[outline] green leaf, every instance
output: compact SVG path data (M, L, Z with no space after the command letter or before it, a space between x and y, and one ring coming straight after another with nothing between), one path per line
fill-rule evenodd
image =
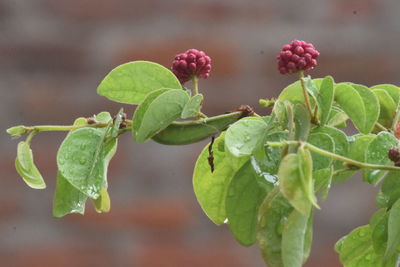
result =
M181 116L181 118L185 119L186 118L195 117L199 114L203 100L203 96L202 94L198 94L194 96L190 98L190 99L186 104L183 109Z
M387 248L384 255L385 259L389 259L396 253L396 249L399 247L400 243L400 200L397 200L393 205L389 212L388 225L388 237Z
M113 125L111 129L111 134L110 132L111 137L118 137L120 126L122 122L123 113L123 109L122 107L116 115L114 120Z
M385 177L382 184L381 190L381 194L379 195L384 201L383 205L380 206L384 207L391 208L394 203L399 199L400 199L400 173L395 171L389 171Z
M350 141L349 144L349 148L348 157L357 161L364 162L366 162L366 156L369 144L376 138L376 135L356 135L358 136L354 136L354 140Z
M360 132L365 133L369 133L365 125L366 121L366 111L364 102L362 97L358 91L355 88L348 84L343 83L337 85L335 89L335 100L346 113L352 121L355 126Z
M140 104L133 117L133 123L132 134L137 143L142 143L149 139L164 129L177 118L179 118L184 107L189 100L189 96L185 91L177 89L162 89L150 93L143 103Z
M279 167L278 176L280 184L280 189L282 193L288 200L291 205L297 210L304 215L309 214L311 206L311 204L317 205L314 194L312 178L312 161L311 156L308 150L301 151L300 148L297 154L288 154L283 158Z
M376 254L381 255L385 253L387 247L388 233L388 214L385 209L380 209L372 216L369 225L371 229L372 233L371 234L373 247Z
M320 126L322 127L317 127L312 130L311 133L323 133L327 134L333 139L335 146L335 153L343 156L347 156L348 150L348 142L346 134L342 131L333 127L327 126ZM343 167L343 163L339 161L334 161L335 170L336 169L342 169Z
M283 147L271 147L267 145L263 145L263 151L265 155L261 156L255 155L255 163L257 167L262 172L267 173L271 175L274 175L278 173L278 169L280 164ZM266 141L274 141L278 142L286 140L288 136L287 132L280 131L278 132L269 133L266 137Z
M85 210L85 203L87 199L87 196L69 183L62 175L60 171L58 171L57 176L57 180L55 192L53 200L53 217L60 218L68 214L73 213L78 213L83 215Z
M332 77L330 76L326 76L322 81L320 88L320 105L319 109L321 114L320 119L321 125L322 125L326 124L330 116L331 109L334 97L334 82Z
M370 88L373 89L381 89L386 91L391 97L396 105L399 103L400 99L400 88L397 86L390 84L379 84L381 85L376 85Z
M306 234L309 215L304 215L297 211L298 210L293 210L288 219L284 227L282 238L282 255L284 266L291 267L301 267L303 263L304 257L304 251L305 241L304 239Z
M384 126L388 128L390 128L392 123L392 121L395 115L396 109L396 104L393 99L389 94L388 92L383 89L373 89L372 91L377 97L379 101L380 105L380 114L378 122Z
M105 171L105 167L103 163L104 157L103 142L105 138L105 134L103 130L92 128L84 128L73 131L69 134L60 146L57 156L57 164L62 176L70 182L71 184L91 198L96 199L100 196L100 191L104 185L105 179L104 175Z
M15 166L18 173L23 179L28 186L35 189L42 189L46 188L46 185L41 174L40 173L34 163L32 150L30 148L28 143L24 141L20 141L18 145L17 152L17 157L15 161Z
M259 206L264 199L267 193L272 190L273 184L267 181L262 177L260 177L254 170L249 160L233 177L229 185L228 192L226 199L226 213L228 220L228 224L231 231L239 243L245 246L250 246L256 241L256 233L258 221L257 220ZM264 183L263 187L258 183Z
M281 101L286 100L287 100L293 103L303 103L305 102L304 98L303 89L302 89L300 81L297 81L284 88L277 99ZM317 79L313 79L313 80L317 87L320 87L321 84L323 79L319 78Z
M313 172L313 177L315 182L314 186L314 190L316 193L320 191L321 191L321 197L324 201L326 199L331 185L333 173L333 169L331 166L330 168L320 169Z
M257 234L257 238L262 254L264 260L269 267L283 267L282 254L282 234L284 227L284 225L293 208L279 191L279 187L277 187L267 195L260 208L259 215L260 220L258 233Z
M349 118L347 114L345 112L338 108L334 106L333 106L331 110L327 124L328 126L342 128L346 128L347 126L346 122Z
M134 61L119 66L112 70L101 82L97 89L98 94L106 97L111 100L122 103L134 104L138 104L143 101L148 93L154 90L165 88L182 89L182 86L174 74L166 68L156 63L145 61Z
M384 264L381 256L376 254L373 247L371 237L371 230L369 225L365 225L357 228L337 242L335 246L335 250L340 254L340 262L346 267L390 267L396 267L397 257L393 257Z
M311 118L309 112L304 104L297 104L295 105L294 106L294 112L295 132L295 140L303 140L301 141L307 140L310 131L311 125Z
M248 156L252 154L256 148L264 143L265 138L267 131L268 126L263 119L259 118L249 117L240 120L234 123L230 126L226 132L225 139L225 145L231 154L236 157L244 156Z
M318 132L310 135L308 141L311 144L325 150L330 152L334 152L335 150L335 146L333 138L331 138L328 134L320 132L319 134ZM332 158L328 157L322 156L314 152L311 152L312 157L313 161L314 170L317 170L327 168L332 164Z
M9 128L6 130L8 134L15 138L19 138L20 137L27 133L27 130L25 126L21 125L17 126L16 126Z
M206 215L217 225L224 223L226 216L225 200L227 195L228 187L232 178L241 167L249 158L237 159L235 164L229 154L224 152L224 135L222 135L216 139L213 145L214 166L215 168L213 173L208 161L209 153L209 144L203 149L196 162L194 170L193 179L194 192L199 203Z
M303 263L305 263L309 256L311 251L313 236L313 215L314 213L312 209L310 216L309 214L306 231L304 238L304 248L303 259Z
M352 84L352 86L360 95L364 103L365 111L365 124L362 131L361 132L365 134L369 133L373 130L375 125L378 120L379 117L380 107L378 99L372 91L368 88L364 86L356 84Z
M110 198L106 187L103 187L100 195L97 199L94 200L92 199L96 212L100 213L105 212L109 212L110 210Z
M388 153L389 149L393 147L398 145L398 141L393 135L388 132L380 132L369 144L367 149L366 156L366 162L368 163L386 165L393 165L393 164L388 157ZM377 184L380 180L388 171L379 170L363 169L363 180L371 184Z

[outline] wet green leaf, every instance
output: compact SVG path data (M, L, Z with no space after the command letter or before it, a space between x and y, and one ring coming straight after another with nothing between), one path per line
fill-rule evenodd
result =
M388 132L380 132L369 144L367 149L366 156L366 162L368 163L386 165L393 165L393 164L388 157L388 152L390 148L398 145L398 141L393 135ZM377 184L380 180L388 171L380 170L363 169L363 180L371 184Z
M310 135L308 141L311 144L325 150L330 152L334 152L335 150L335 146L333 138L331 138L328 134L320 132L319 134L318 132ZM314 152L311 152L312 157L313 161L314 170L322 169L327 168L332 164L332 158L323 156Z
M304 215L296 210L293 210L284 226L282 237L282 257L284 266L293 267L301 267L303 263L304 257L304 251L305 241L304 239L306 234L309 215Z
M208 160L209 154L208 145L203 149L196 162L194 170L193 179L194 192L199 203L206 215L217 225L224 223L226 216L226 211L225 200L227 195L228 187L232 178L241 167L249 158L237 159L236 157L236 163L233 162L229 154L224 152L224 135L222 135L216 139L213 145L214 161L214 172L212 172Z
M97 89L98 94L106 97L111 100L118 102L132 104L138 104L143 101L148 93L154 90L165 88L182 89L182 86L174 74L166 68L156 63L145 61L134 61L119 66L112 70L101 82Z
M332 181L333 172L333 168L331 166L330 168L320 169L313 172L313 176L315 184L314 185L314 190L317 194L317 192L321 192L321 197L323 201L327 198L328 194Z
M53 200L53 217L59 218L64 216L68 214L75 213L84 214L85 209L85 205L87 198L87 196L69 183L62 175L58 170L57 176L57 180L55 192Z
M260 205L268 192L272 190L273 184L260 177L254 170L249 160L248 162L241 167L233 177L229 185L228 192L226 199L226 213L228 220L228 224L231 231L239 243L245 246L250 246L255 242L256 238L258 211ZM262 187L258 181L262 179L265 185Z
M282 233L286 222L293 209L284 196L279 192L279 188L276 188L269 193L263 202L259 210L259 215L260 221L257 236L258 243L267 266L274 267L283 267L282 254Z
M386 90L382 89L373 89L372 91L377 97L379 101L380 107L380 114L378 122L384 126L388 128L390 128L396 111L396 104L393 99Z
M400 172L393 171L389 171L385 177L383 181L381 189L381 194L377 196L379 196L384 200L381 206L391 208L392 205L399 199L400 199Z
M28 143L24 141L20 141L18 145L17 152L17 157L15 161L15 166L18 173L23 179L28 186L35 189L43 189L47 187L44 181L42 176L35 165L33 159L33 154Z
M251 118L245 118L238 121L231 125L226 132L225 139L225 145L232 155L237 157L244 156L248 156L252 154L256 148L264 143L267 132L268 126L263 119L250 117Z
M369 225L365 225L367 226L362 226L355 229L349 234L337 242L335 246L335 250L340 254L340 262L346 267L390 267L388 266L395 267L397 259L396 257L393 257L384 265L382 257L376 254L373 247L372 242L371 235L372 233Z
M95 199L99 197L100 191L105 184L104 147L103 142L105 138L105 134L104 130L92 128L84 128L73 131L69 134L60 146L57 156L57 164L61 174L68 182L91 198Z
M373 247L376 254L381 255L385 253L387 247L388 233L388 214L385 209L380 209L372 216L369 225L372 232L371 234Z
M200 111L203 100L203 96L202 94L198 94L194 96L190 98L190 99L185 105L181 114L181 118L186 119L184 118L196 117Z
M311 156L308 150L301 151L299 147L298 154L289 154L284 157L281 162L278 173L278 177L280 184L280 189L282 193L288 200L291 205L297 210L304 215L308 215L312 204L316 205L316 203L313 186L312 175L312 161Z
M389 212L388 225L388 237L387 248L384 255L385 259L389 259L396 253L396 249L399 247L400 243L400 200L397 200L393 205Z
M179 118L184 107L189 100L189 96L185 91L177 89L160 89L149 94L143 102L138 107L133 117L133 123L132 134L136 142L140 143L144 142L164 129L177 118Z
M369 144L376 138L376 135L356 135L358 136L354 136L354 140L352 140L349 144L349 148L348 157L357 161L364 162L366 162L366 156Z

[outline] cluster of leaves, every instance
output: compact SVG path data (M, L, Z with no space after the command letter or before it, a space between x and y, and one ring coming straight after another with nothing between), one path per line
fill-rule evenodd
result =
M394 167L387 155L389 148L400 145L394 135L399 116L400 88L393 85L378 85L371 88L351 83L335 83L330 76L320 79L305 77L285 88L274 103L272 112L265 116L254 115L243 118L244 113L239 111L208 118L200 111L204 95L198 94L192 95L190 90L183 87L171 71L155 63L137 60L120 66L110 72L99 85L97 93L117 102L138 105L131 120L124 121L122 109L113 117L107 112L101 112L89 121L85 118L78 118L72 126L18 126L8 129L8 133L16 137L28 134L27 140L19 142L16 163L17 171L31 188L44 189L46 184L34 164L30 144L33 136L41 131L64 130L69 131L57 154L57 184L53 204L53 215L58 218L70 213L84 213L86 200L91 199L97 212L107 212L110 208L110 199L107 192L107 166L117 150L117 140L120 134L130 131L136 143L143 143L150 139L166 145L184 145L220 135L205 147L196 161L193 177L194 192L204 212L216 225L227 224L240 245L249 246L258 243L265 261L270 267L300 267L307 259L310 252L313 233L312 229L314 208L319 208L317 199L325 199L332 184L343 182L360 170L364 181L374 185L383 180L382 188L377 198L378 209L368 225L357 228L338 242L335 248L345 266L385 267L396 266L399 257L400 239L400 181L398 175L400 168ZM350 121L360 133L349 136L342 130Z

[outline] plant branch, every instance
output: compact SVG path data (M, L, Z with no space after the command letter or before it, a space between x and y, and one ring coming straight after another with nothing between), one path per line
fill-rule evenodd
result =
M400 171L400 167L386 165L382 165L366 163L358 161L339 155L319 148L306 142L300 141L283 141L281 142L267 142L268 145L272 147L283 147L288 145L297 146L304 145L304 147L309 149L309 150L324 156L332 158L338 160L342 161L350 165L355 166L361 168L377 169L384 170L396 171Z
M314 118L313 115L313 113L311 105L310 100L306 86L303 79L304 77L304 72L302 71L298 71L298 77L300 81L303 91L303 93L306 105L311 117Z

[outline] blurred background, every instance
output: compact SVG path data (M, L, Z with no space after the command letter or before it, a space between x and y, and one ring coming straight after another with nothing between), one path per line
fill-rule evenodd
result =
M198 154L207 142L181 147L166 147L150 141L144 145L135 145L128 134L120 138L118 151L109 168L109 190L112 202L111 212L107 214L96 214L88 203L86 216L71 215L61 219L52 218L51 213L56 171L55 153L66 133L43 133L36 136L32 145L36 162L48 185L46 190L39 191L28 188L14 170L17 141L11 140L4 130L12 125L71 124L76 117L83 116L87 117L104 110L115 114L121 106L97 95L96 88L103 77L118 64L133 60L152 60L169 67L174 55L189 48L203 49L213 60L213 69L209 79L200 82L200 91L205 94L205 114L216 115L236 108L241 104L248 104L256 108L258 113L265 114L270 111L258 107L258 98L276 96L282 88L295 80L294 76L280 75L276 68L275 57L282 45L294 39L302 39L314 44L321 54L317 68L310 73L316 78L330 74L338 81L351 81L368 85L383 83L400 84L399 66L400 58L400 2L396 0L340 0L330 1L308 0L302 1L262 0L151 0L143 1L121 0L0 0L0 179L0 266L107 266L174 267L198 266L223 267L264 266L257 247L244 248L238 245L226 227L213 225L202 212L194 196L191 181L192 170ZM322 210L316 212L314 243L311 257L306 267L341 266L333 249L334 243L353 228L367 223L369 217L376 209L374 197L378 189L361 182L358 177L332 188L327 201L322 203ZM123 105L130 117L134 109L130 106Z

